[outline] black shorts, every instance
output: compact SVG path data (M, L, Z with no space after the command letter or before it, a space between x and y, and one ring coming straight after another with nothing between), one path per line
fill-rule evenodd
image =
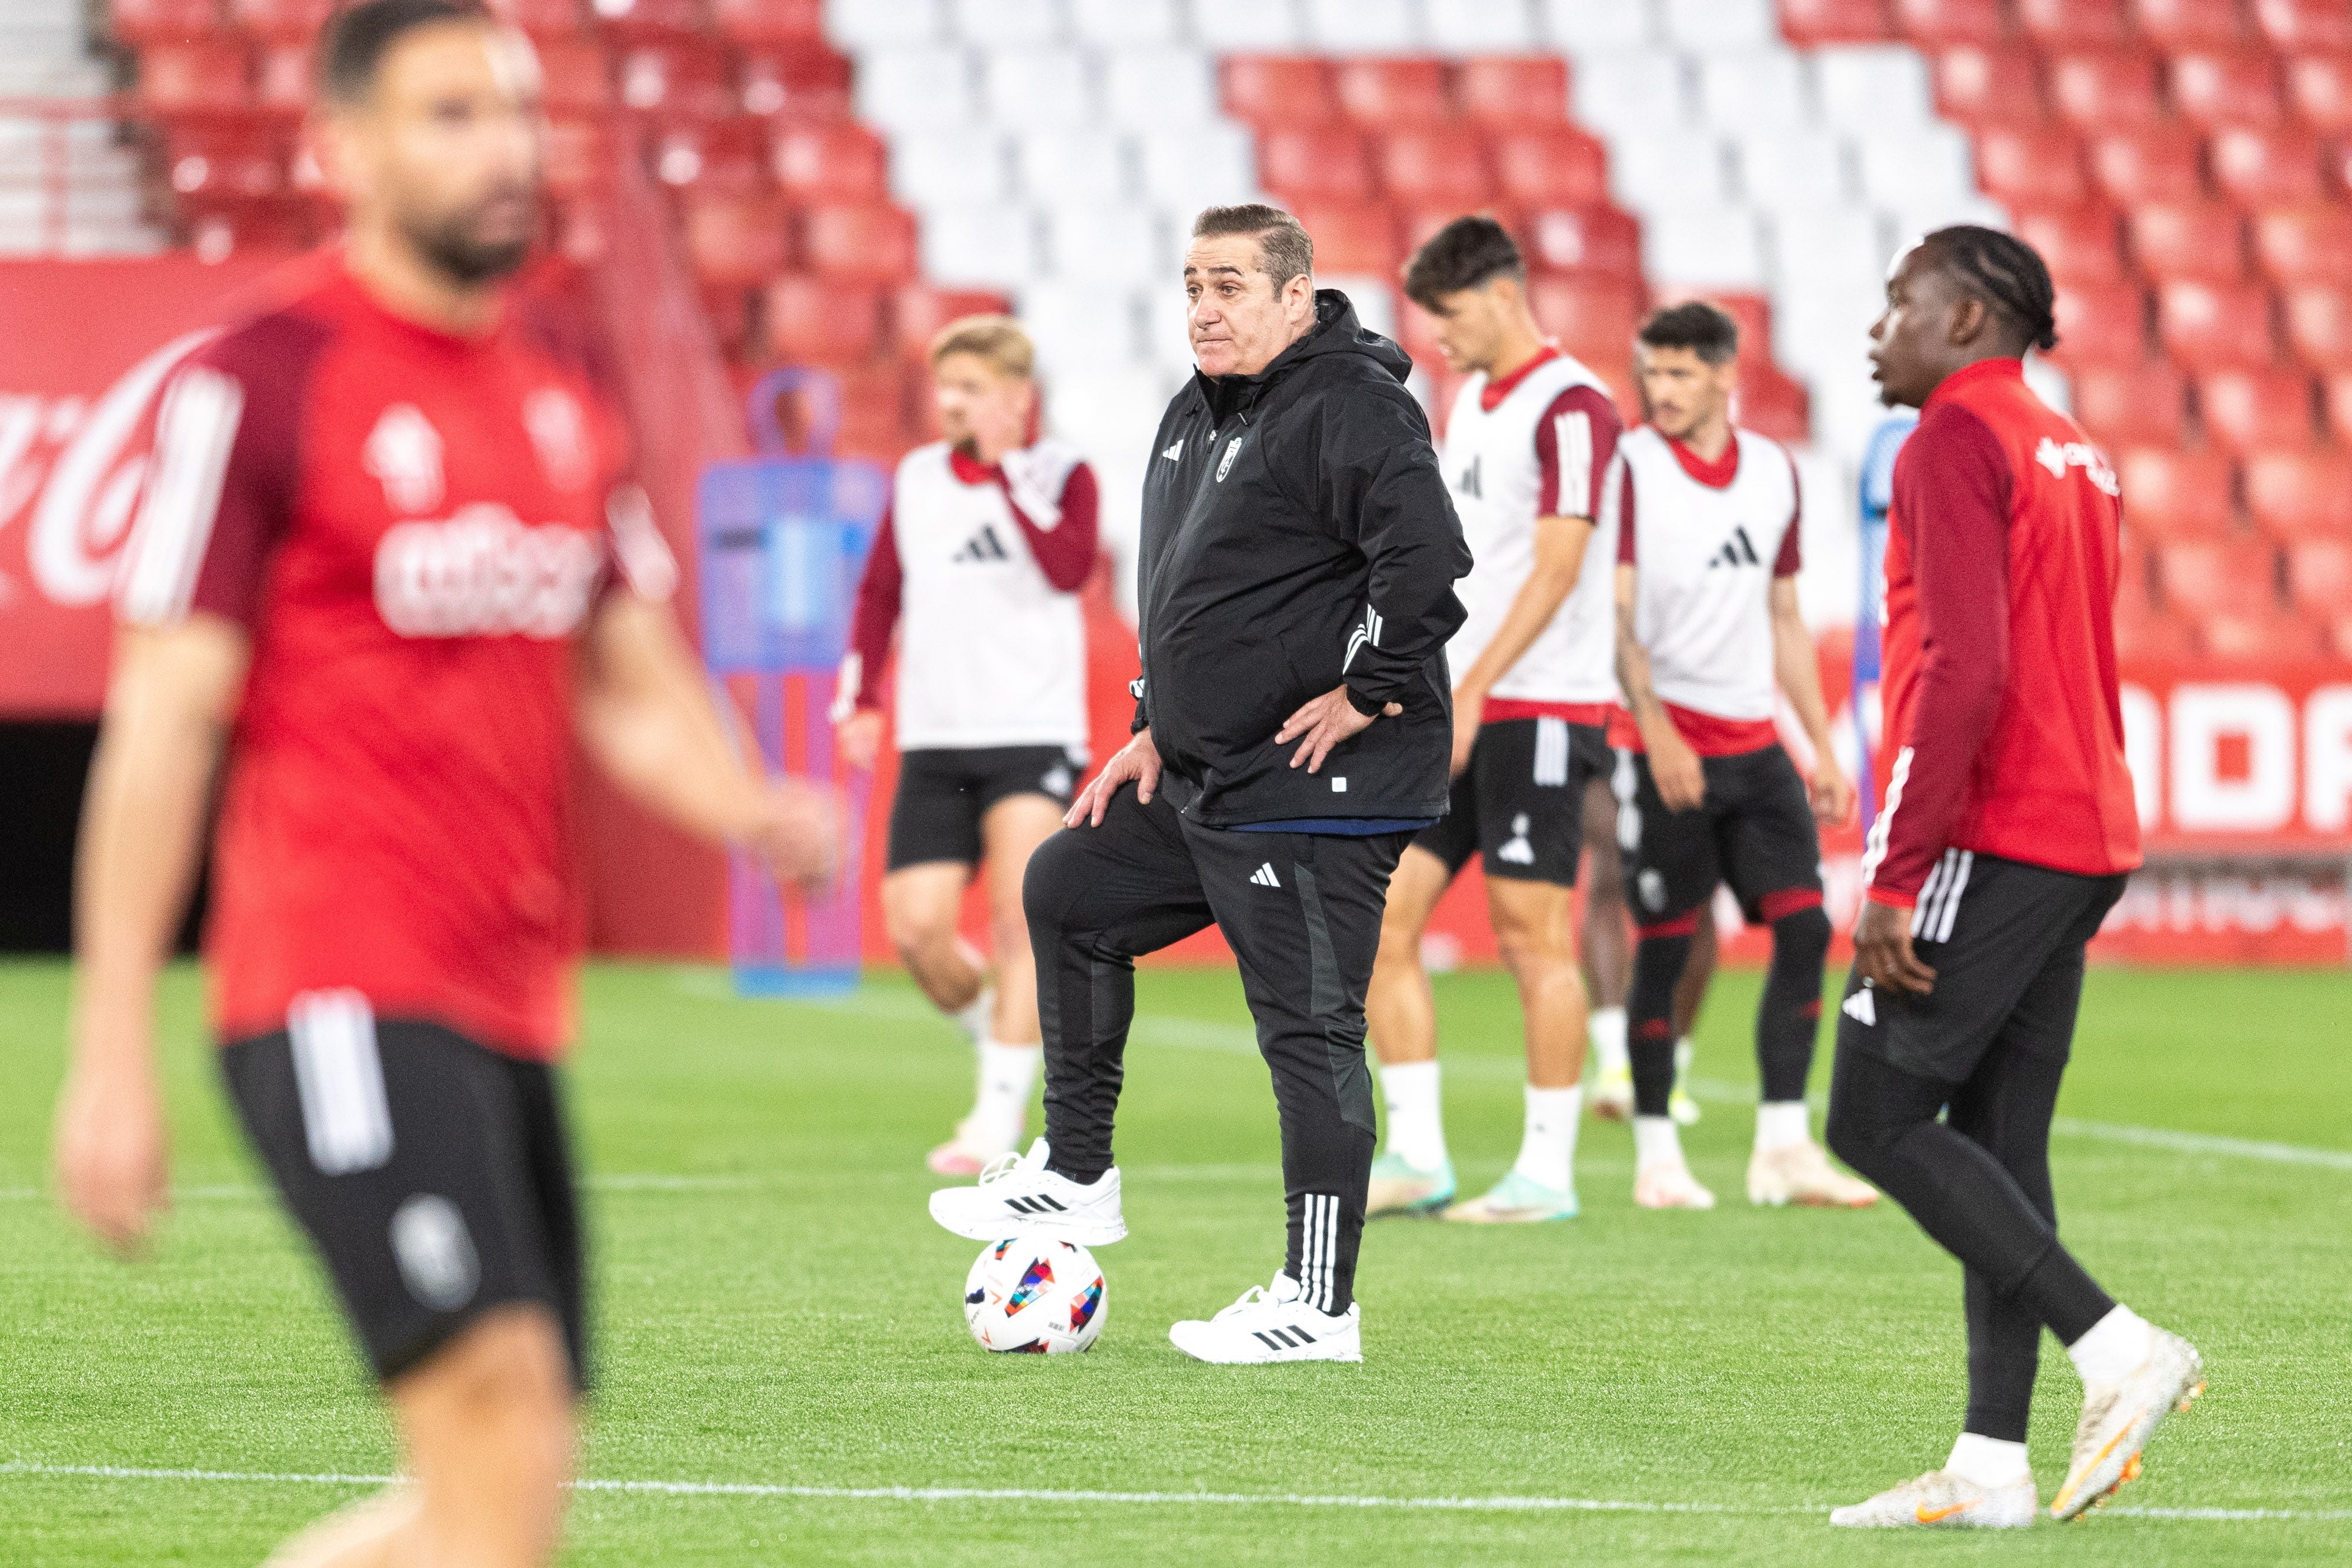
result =
M1440 858L1450 874L1458 873L1474 852L1479 854L1486 875L1574 886L1582 843L1582 809L1586 784L1610 772L1613 759L1602 727L1577 724L1555 716L1498 721L1480 726L1467 768L1452 785L1447 816L1416 834L1412 845Z
M229 1043L222 1052L223 1071L245 1126L291 1211L320 1253L375 1374L386 1381L415 1366L490 1308L521 1301L545 1304L561 1323L575 1390L586 1388L583 1232L556 1075L549 1065L506 1057L435 1023L373 1019L356 993L313 993L293 1029Z
M1635 755L1632 770L1633 813L1621 815L1621 838L1628 838L1628 902L1639 928L1670 925L1695 915L1720 883L1728 883L1749 922L1768 922L1799 903L1818 903L1822 889L1819 836L1805 787L1783 747L1775 744L1753 752L1701 758L1706 797L1700 808L1671 812L1659 796L1647 755Z
M888 834L887 869L893 871L919 863L943 862L976 865L982 857L982 819L989 809L1008 797L1025 793L1045 796L1066 809L1071 802L1088 758L1083 748L1045 746L915 749L902 753Z
M1915 951L1937 977L1928 996L1915 997L1864 985L1858 973L1850 975L1839 1019L1838 1049L1861 1051L1913 1074L1952 1084L1968 1082L1997 1038L2005 1038L2020 1050L2063 1063L2068 1058L2087 944L2124 891L2126 876L2071 873L1980 853L1950 849L1929 874L1910 921Z

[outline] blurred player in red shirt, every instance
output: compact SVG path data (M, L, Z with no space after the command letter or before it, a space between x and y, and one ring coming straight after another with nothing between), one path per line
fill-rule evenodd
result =
M2138 1454L2157 1423L2202 1386L2198 1353L2107 1297L2057 1239L2047 1136L2081 999L2085 948L2140 860L2136 799L2126 763L2112 620L2121 556L2117 480L2077 424L2041 402L2021 374L2025 351L2054 348L2052 280L2039 255L2011 235L1965 225L1930 234L1898 261L1872 352L1885 402L1922 410L1896 463L1885 568L1884 736L1892 768L1863 862L1866 900L1853 936L1858 955L1842 1008L1828 1134L1835 1152L1893 1195L1965 1268L1970 1399L1948 1466L1833 1515L1837 1524L2023 1526L2038 1512L2025 1441L2042 1326L2065 1344L2085 1387L2071 1467L2050 1511L2071 1519L2137 1473Z
M581 1228L554 1063L574 1030L572 976L584 930L568 779L574 740L625 789L678 825L758 853L779 876L808 883L830 874L835 828L824 797L747 772L665 604L677 574L628 468L625 433L596 386L502 287L537 228L541 137L535 61L520 37L452 0L369 0L339 15L321 41L319 151L347 210L347 240L193 356L164 398L152 466L119 587L120 633L77 868L78 1006L57 1138L59 1184L69 1208L110 1245L135 1250L166 1197L167 1152L152 1044L152 991L192 882L215 772L224 775L207 951L221 1066L248 1135L319 1253L394 1411L413 1483L330 1521L272 1560L279 1564L533 1564L552 1552L585 1371Z

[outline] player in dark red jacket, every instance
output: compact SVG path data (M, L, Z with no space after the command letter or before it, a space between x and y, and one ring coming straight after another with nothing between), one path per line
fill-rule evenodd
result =
M2198 1353L2109 1298L2057 1240L2047 1141L2080 998L2086 946L2140 861L2136 800L2125 757L2112 621L2120 556L2117 480L2077 425L2042 402L2022 377L2025 350L2054 347L2052 282L2038 254L2009 235L1966 225L1929 235L1898 261L1872 353L1885 401L1922 410L1896 462L1885 568L1884 737L1892 765L1864 860L1866 900L1853 936L1858 956L1843 1004L1828 1131L1832 1149L1895 1197L1965 1266L1970 1403L1948 1467L1832 1515L1834 1524L2022 1526L2038 1511L2024 1440L2042 1326L2065 1343L2086 1390L2071 1467L2051 1512L2070 1519L2137 1474L2139 1451L2158 1420L2201 1387Z

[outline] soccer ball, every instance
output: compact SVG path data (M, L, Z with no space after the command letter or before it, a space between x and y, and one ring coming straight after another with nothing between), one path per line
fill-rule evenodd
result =
M1014 1237L991 1245L979 1255L967 1278L964 1310L972 1335L984 1349L1000 1353L1058 1354L1087 1351L1099 1335L1105 1322L1105 1281L1101 1270L1087 1249L1070 1241L1039 1237Z

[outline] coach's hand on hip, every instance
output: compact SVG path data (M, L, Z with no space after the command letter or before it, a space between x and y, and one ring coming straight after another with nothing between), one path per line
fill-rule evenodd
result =
M1148 803L1155 793L1162 765L1148 726L1135 734L1128 745L1116 753L1097 778L1081 791L1065 817L1065 826L1100 825L1111 797L1130 779L1138 784L1138 802Z
M1923 996L1931 992L1937 977L1934 970L1916 958L1909 928L1910 912L1872 901L1865 901L1853 933L1857 968L1867 983L1907 994Z
M1380 716L1395 716L1403 712L1401 704L1386 703L1379 716L1360 713L1351 702L1344 684L1306 704L1291 715L1275 738L1277 746L1303 737L1306 742L1294 753L1290 765L1294 769L1304 763L1309 773L1317 773L1330 750L1339 743L1364 730Z

